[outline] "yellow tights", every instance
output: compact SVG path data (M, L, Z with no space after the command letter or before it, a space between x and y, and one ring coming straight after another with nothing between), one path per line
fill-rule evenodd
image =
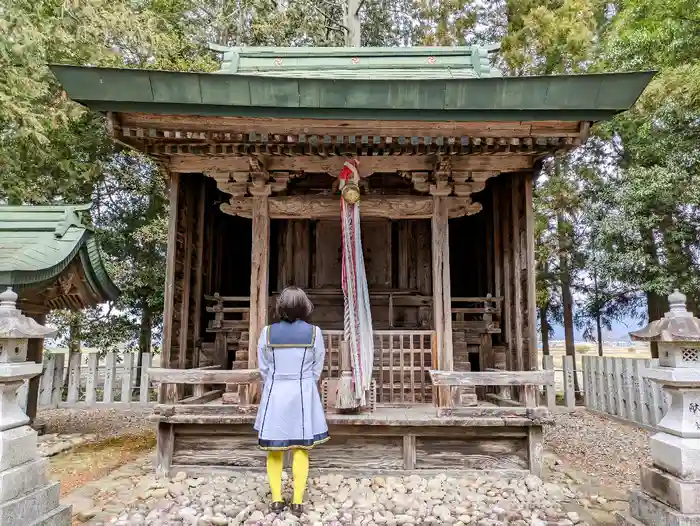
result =
M293 459L292 465L293 481L294 490L292 504L302 504L308 478L309 466L309 451L302 449L292 449ZM267 471L273 502L282 502L282 476L284 461L284 451L269 451L267 457Z

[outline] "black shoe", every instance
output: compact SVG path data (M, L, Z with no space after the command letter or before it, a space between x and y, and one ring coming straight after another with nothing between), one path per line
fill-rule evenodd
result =
M304 512L302 504L291 504L290 509L291 513L297 517L299 517L298 518L302 516Z
M278 514L283 512L286 506L285 502L281 501L279 502L273 502L270 506L270 511L273 513Z

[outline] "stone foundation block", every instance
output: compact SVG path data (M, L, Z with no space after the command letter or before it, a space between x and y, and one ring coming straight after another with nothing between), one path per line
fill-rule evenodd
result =
M683 514L657 500L651 496L637 489L632 489L629 494L630 515L635 519L649 526L700 526L700 514Z
M700 481L685 481L678 478L657 468L649 466L642 466L641 471L641 485L643 490L657 499L682 513L689 514L700 514Z
M34 459L37 457L37 432L27 425L21 427L0 432L0 471L15 467Z
M700 480L700 439L692 439L682 438L661 432L654 435L650 440L650 447L653 463L657 466L681 479L688 480Z
M32 523L41 517L48 514L53 510L59 506L59 482L53 482L37 489L30 493L26 493L14 499L0 505L0 525L5 526L21 526Z
M48 460L45 458L39 458L1 472L0 470L0 503L3 503L47 484L48 480L47 474Z
M72 506L61 505L28 525L31 526L70 526L72 521Z
M616 522L618 526L646 526L641 522L634 518L626 512L616 512L614 516L615 516Z

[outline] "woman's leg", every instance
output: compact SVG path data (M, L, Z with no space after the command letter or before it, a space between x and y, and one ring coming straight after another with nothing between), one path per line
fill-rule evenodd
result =
M308 450L300 449L293 449L293 456L292 470L293 474L293 499L292 503L298 505L302 504L308 478L309 468L309 454Z
M268 479L271 490L272 498L272 502L282 502L282 483L283 461L284 451L269 451L267 455L267 467Z

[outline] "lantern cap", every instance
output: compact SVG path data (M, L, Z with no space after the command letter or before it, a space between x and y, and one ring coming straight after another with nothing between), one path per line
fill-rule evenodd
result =
M35 320L24 315L21 312L16 306L18 296L9 286L5 291L0 294L0 339L42 338L52 337L56 335L56 330L39 324Z
M645 341L678 342L700 342L700 319L696 318L693 313L688 311L686 307L686 296L677 289L668 296L669 310L661 319L652 321L645 327L637 331L633 331L629 333L632 340Z

